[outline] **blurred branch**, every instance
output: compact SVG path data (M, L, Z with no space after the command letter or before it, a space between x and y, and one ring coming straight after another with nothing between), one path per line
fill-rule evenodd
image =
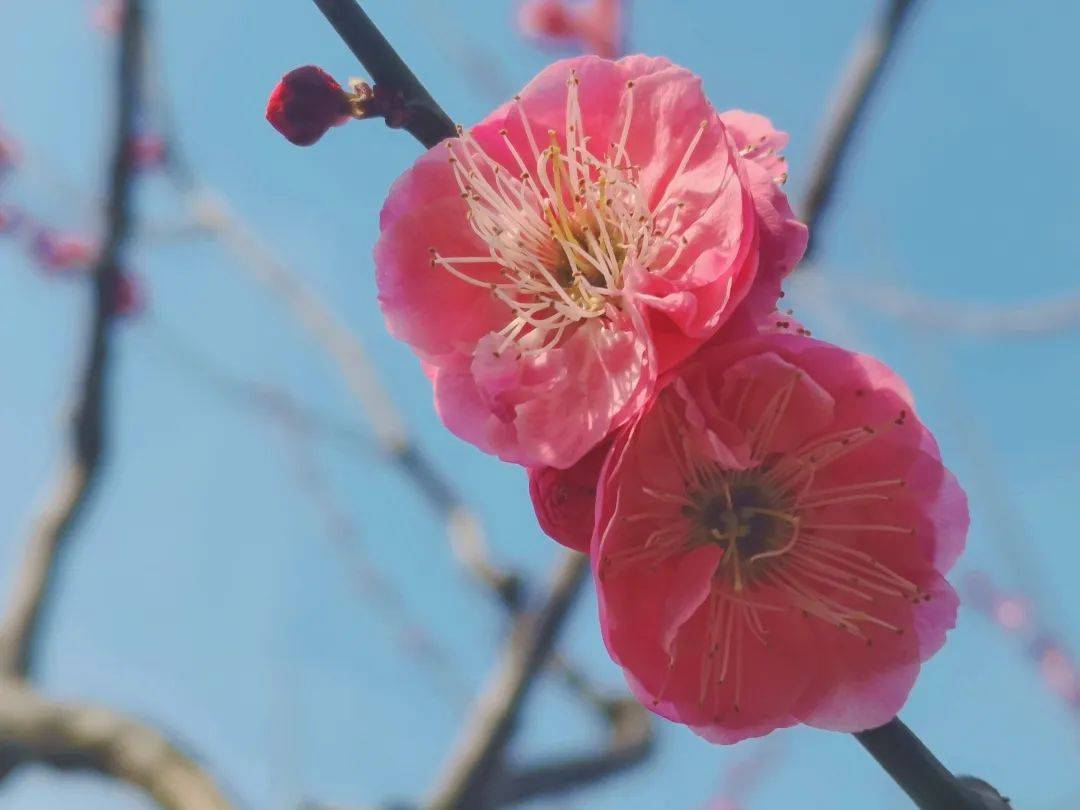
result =
M89 770L133 785L143 790L165 810L228 810L232 806L195 760L152 728L112 710L98 706L54 702L41 697L22 684L10 680L0 683L0 746L5 759L41 763L65 770Z
M227 810L229 805L200 766L153 729L105 708L52 702L36 694L24 681L31 671L40 641L41 616L52 594L63 547L74 530L101 470L106 444L106 397L116 293L122 257L131 232L133 163L130 150L140 98L143 36L142 0L127 0L123 6L117 81L118 93L102 246L91 270L93 293L88 346L70 424L69 454L48 491L25 544L25 551L0 628L0 779L21 763L34 762L65 769L89 769L142 788L166 810Z
M320 467L310 440L302 425L293 422L283 413L281 421L290 444L299 487L309 498L321 516L326 532L333 541L342 561L342 569L356 589L374 609L380 620L391 629L399 646L405 654L421 665L444 692L459 700L468 694L467 687L446 648L419 622L412 617L407 601L395 583L381 572L362 547L357 527L348 513L340 507Z
M433 809L480 808L488 806L491 788L500 776L504 765L503 759L526 697L551 653L560 630L585 581L588 570L588 558L575 552L564 552L545 602L538 611L522 613L516 623L507 647L493 677L475 704L472 717L457 744L445 773L427 805Z
M510 82L500 55L472 30L451 13L455 9L440 0L409 0L411 18L424 28L427 36L446 58L456 64L471 88L479 89L490 100L497 104L501 104L512 95L515 89Z
M243 378L231 372L216 358L200 350L165 322L148 314L142 318L142 328L151 327L164 356L214 390L280 429L288 442L293 462L291 466L301 491L306 494L322 519L325 532L333 542L350 585L392 631L394 639L404 654L423 667L443 689L457 700L467 694L465 684L448 653L424 626L412 616L407 601L391 579L384 575L365 550L360 530L346 509L342 508L321 468L316 450L316 439L323 437L368 466L379 450L360 429L347 421L334 418L303 403L287 388Z
M819 248L821 224L832 200L843 171L844 163L876 89L894 52L905 24L918 0L889 0L881 16L861 38L846 68L826 119L823 135L811 172L800 215L809 228L810 238L804 261L808 262Z
M333 360L348 388L358 402L375 435L380 450L405 476L444 520L452 546L463 565L480 581L497 591L504 601L515 604L520 596L520 583L515 575L502 571L489 562L486 539L480 522L464 504L457 492L409 435L408 429L369 360L359 337L329 303L304 281L301 275L283 261L233 212L218 194L201 186L194 176L179 160L174 146L170 151L174 179L188 198L199 222L218 237L232 251L251 278L277 297Z
M156 345L165 361L173 364L181 371L189 374L223 397L271 421L280 422L285 420L308 435L320 437L360 460L369 461L376 456L378 449L367 434L349 420L332 415L308 404L286 387L260 380L246 379L234 373L209 352L202 351L180 332L151 311L140 316L138 328L152 334Z
M1063 295L1053 299L1009 306L1000 306L964 301L951 302L926 297L894 285L860 283L846 280L842 283L835 283L817 274L802 279L803 284L820 287L822 292L830 296L846 299L862 308L903 321L914 326L940 332L990 337L1029 337L1051 334L1080 328L1080 295Z
M495 784L493 806L508 806L540 796L553 796L606 779L640 763L651 754L655 742L650 714L632 697L610 700L606 713L610 726L610 738L608 748L601 752L573 757L564 757L509 773L503 782Z
M134 132L138 100L142 37L142 10L140 0L128 0L124 7L118 70L118 94L104 235L101 250L92 269L93 299L88 347L70 426L71 430L68 456L46 493L27 540L24 553L0 627L0 676L24 677L31 668L39 634L41 612L52 591L61 550L76 524L101 467L106 435L105 402L115 295L122 253L130 233L132 165L129 148Z

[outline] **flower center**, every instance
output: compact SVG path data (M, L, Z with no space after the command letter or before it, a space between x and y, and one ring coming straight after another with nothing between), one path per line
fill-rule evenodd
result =
M694 527L694 541L700 543L715 543L725 550L721 574L735 590L741 590L769 568L769 561L781 557L797 536L799 522L790 496L775 489L756 471L735 473L732 480L725 479L719 482L719 487L688 495L692 505L684 506L683 513Z
M555 347L575 325L599 318L613 318L621 307L626 268L632 266L660 274L672 268L686 243L679 216L684 204L666 195L652 208L639 184L639 167L632 163L626 147L633 115L633 82L628 82L623 98L623 123L620 137L600 156L589 149L579 99L579 78L573 73L568 81L565 131L561 140L553 129L547 132L548 145L541 150L520 97L515 104L528 145L526 153L519 150L505 129L499 133L515 167L513 171L493 159L470 133L459 129L459 137L447 142L451 169L466 205L468 224L488 249L487 255L448 257L431 247L431 263L468 283L484 288L508 307L508 322L499 332L503 337L500 352L514 342L524 354ZM688 147L668 187L683 173L707 126L703 121Z

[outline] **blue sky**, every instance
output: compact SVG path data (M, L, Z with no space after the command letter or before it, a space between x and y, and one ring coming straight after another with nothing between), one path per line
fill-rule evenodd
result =
M319 511L299 487L295 444L281 426L224 395L206 379L206 362L244 380L277 384L346 423L360 416L329 362L212 238L170 239L140 238L130 260L150 287L151 312L118 334L111 466L66 560L42 655L41 682L52 695L100 700L155 720L192 743L246 807L279 810L308 797L347 805L415 795L430 785L467 709L467 689L481 681L496 656L502 618L456 569L436 518L396 474L371 455L334 441L315 444L315 459L367 556L399 587L409 615L439 639L452 660L439 677L402 652L397 635L356 589ZM953 467L973 498L974 529L956 574L985 569L1004 585L1029 591L1072 650L1080 647L1080 601L1074 595L1080 552L1071 505L1080 486L1076 331L1026 338L974 337L915 329L853 302L847 291L891 284L933 298L1010 306L1080 292L1080 112L1073 102L1080 6L1047 0L1033 10L1015 3L924 3L861 135L833 216L823 225L818 266L789 286L789 301L817 335L875 353L907 376ZM535 527L520 472L484 456L445 432L432 414L428 386L410 352L387 337L377 310L370 258L378 209L389 185L419 152L413 140L374 124L347 126L308 151L291 147L262 120L266 94L285 69L315 61L342 78L362 72L310 2L188 1L152 4L156 41L185 149L196 168L359 332L417 438L484 519L499 558L542 578L556 552ZM638 0L633 13L632 49L670 57L703 75L716 106L759 110L790 132L791 194L801 191L824 107L855 37L878 4L855 0L744 2ZM1016 643L967 609L947 646L926 668L902 716L951 767L989 778L1026 810L1057 810L1080 804L1077 725L1043 687ZM27 143L35 159L1 194L61 227L92 229L107 137L113 43L90 29L84 0L0 4L0 123ZM86 290L40 279L15 246L0 241L0 572L11 572L30 505L56 463L60 425L77 361ZM553 58L515 37L506 0L369 2L369 11L454 118L473 122ZM905 800L850 737L797 728L772 736L782 755L746 808L904 808ZM590 808L700 808L726 768L761 744L714 748L681 728L664 726L657 757L633 774L551 806ZM141 810L152 805L129 790L91 778L25 768L0 786L0 804L11 809ZM555 683L542 684L516 750L527 756L596 743L603 733ZM566 645L600 682L617 687L621 677L602 651L591 595L574 614ZM149 224L178 223L183 213L163 181L149 177L140 190L140 209ZM460 66L461 52L484 53L498 70L468 77Z

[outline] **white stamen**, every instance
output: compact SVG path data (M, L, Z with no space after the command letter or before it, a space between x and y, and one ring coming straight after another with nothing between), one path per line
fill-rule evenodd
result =
M632 82L626 87L623 127L613 155L598 157L589 151L579 93L580 78L573 74L568 78L564 133L548 132L550 145L541 151L521 98L514 104L531 154L519 150L506 130L499 133L516 169L509 170L489 156L472 135L462 130L448 148L452 174L467 208L468 223L487 248L487 256L446 257L433 250L433 264L469 284L486 288L509 309L507 321L501 331L504 349L514 342L523 355L556 346L576 325L595 319L616 317L621 306L624 265L629 264L666 273L677 261L685 245L678 201L664 228L658 230L655 214L638 184L638 169L625 151L634 111ZM694 135L673 177L681 176L704 132L704 124Z

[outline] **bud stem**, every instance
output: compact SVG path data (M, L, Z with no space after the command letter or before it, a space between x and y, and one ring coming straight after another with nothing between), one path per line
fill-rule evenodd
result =
M402 121L394 123L405 129L428 149L442 141L457 134L452 120L436 102L355 0L314 0L316 5L364 67L381 93L402 99Z

